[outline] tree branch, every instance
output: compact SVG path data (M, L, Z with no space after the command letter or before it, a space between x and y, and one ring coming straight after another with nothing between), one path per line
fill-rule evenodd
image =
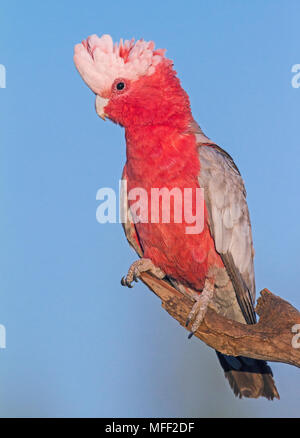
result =
M273 294L268 289L263 289L255 310L260 317L258 324L248 325L224 318L209 307L206 315L195 335L211 347L224 354L236 356L243 356L277 362L281 362L300 367L300 339L295 340L297 333L292 331L292 327L300 323L300 312L286 301ZM162 307L185 328L185 322L193 304L193 300L180 293L167 282L156 278L148 273L142 273L141 280L162 300ZM293 336L294 341L292 346Z

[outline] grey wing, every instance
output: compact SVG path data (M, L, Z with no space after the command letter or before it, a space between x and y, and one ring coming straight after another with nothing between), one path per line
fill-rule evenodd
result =
M121 206L123 216L125 213L125 219L122 223L123 229L126 237L129 243L141 258L143 255L143 250L139 240L135 225L133 221L131 213L128 204L127 194L123 193L121 196ZM126 181L127 179L126 170L125 166L122 175L122 180Z
M252 324L256 322L256 317L254 309L255 287L254 266L253 262L254 254L251 227L244 183L238 169L229 154L216 145L200 145L198 149L201 166L199 180L200 187L204 188L204 193L208 216L210 230L215 242L216 250L220 255L234 288L238 302L247 323Z

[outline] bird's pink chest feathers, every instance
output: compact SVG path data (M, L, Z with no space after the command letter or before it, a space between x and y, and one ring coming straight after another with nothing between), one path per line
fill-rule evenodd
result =
M222 266L222 262L215 250L214 242L211 236L208 226L205 207L198 211L196 203L197 199L196 193L199 188L198 177L200 170L200 164L196 147L194 136L187 136L172 140L165 134L165 140L162 136L144 144L133 144L127 137L127 154L126 173L128 194L138 188L142 188L147 195L147 221L134 224L144 253L144 257L150 258L155 265L160 268L169 276L199 290L203 288L204 282L210 266L215 265ZM192 203L192 214L203 214L203 226L200 233L191 234L186 231L192 224L185 220L185 211L184 194L186 188L190 191ZM157 198L153 196L152 188L156 190L160 189L179 190L182 195L182 203L174 202L174 198L170 197L170 202L163 202L157 203ZM163 223L163 209L170 207L170 221ZM129 206L132 208L139 197L129 200ZM176 214L178 220L182 219L180 223L175 223ZM147 156L147 147L151 153ZM153 223L153 211L156 218ZM178 209L182 210L178 216ZM167 214L164 220L168 220Z

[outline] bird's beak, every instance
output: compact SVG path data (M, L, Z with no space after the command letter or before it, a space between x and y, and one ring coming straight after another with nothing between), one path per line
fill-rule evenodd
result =
M96 111L100 118L101 117L104 121L106 116L104 109L108 103L109 99L103 98L97 94L95 104Z

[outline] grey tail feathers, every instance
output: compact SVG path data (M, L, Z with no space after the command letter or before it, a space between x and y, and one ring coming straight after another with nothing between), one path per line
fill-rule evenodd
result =
M253 398L264 397L271 401L275 398L280 399L273 377L273 374L271 369L265 361L239 356L235 357L222 354L216 351L218 358L231 387L235 395L239 397Z

